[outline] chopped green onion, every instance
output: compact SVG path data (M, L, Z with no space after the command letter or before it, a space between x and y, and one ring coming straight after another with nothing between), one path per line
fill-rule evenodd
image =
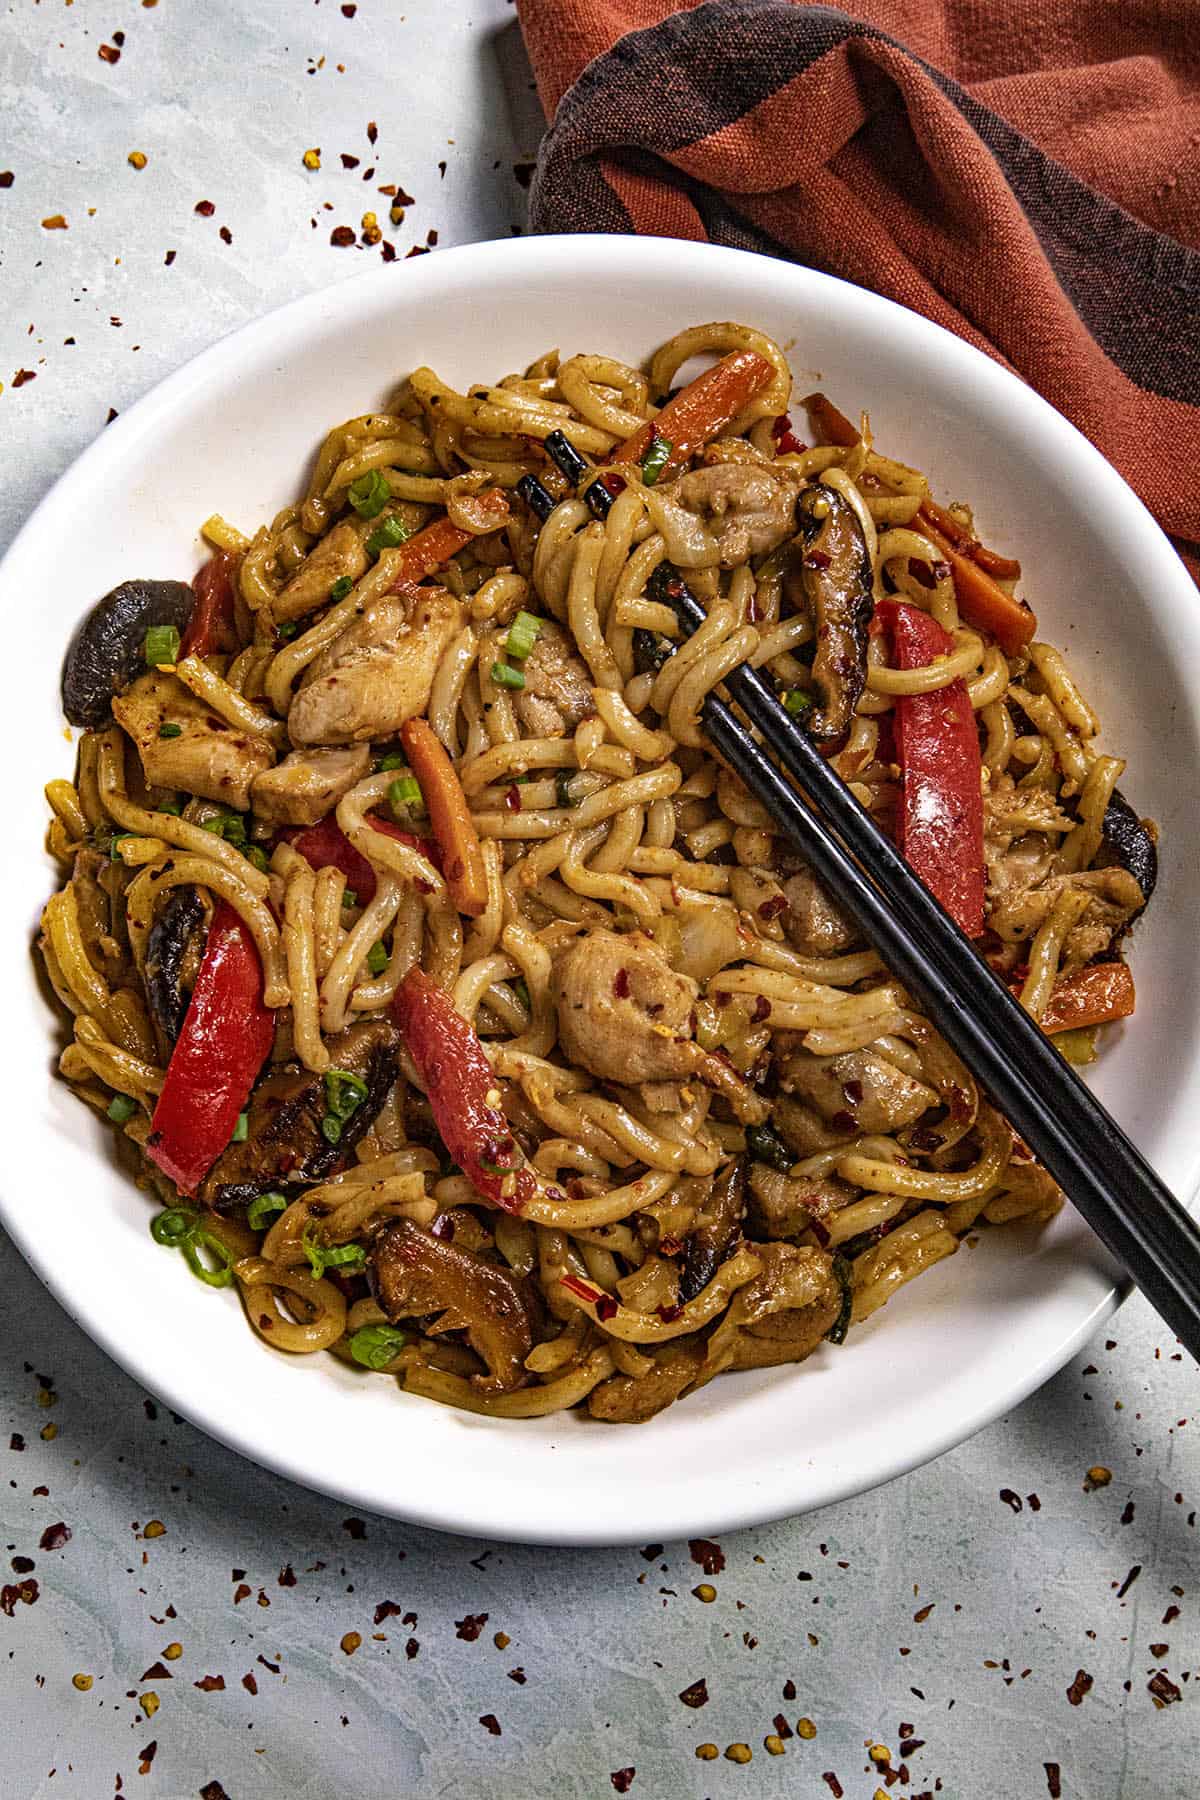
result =
M166 740L178 738L182 735L182 726L173 722L165 722L158 727L158 738Z
M365 1267L366 1253L363 1245L354 1243L338 1246L323 1246L314 1241L310 1226L302 1236L301 1243L315 1277L322 1277L328 1268L341 1267L353 1272Z
M424 803L421 788L415 777L409 775L398 779L390 784L388 790L388 800L394 814L398 815L405 811L424 811Z
M832 1272L840 1284L842 1297L838 1316L825 1335L829 1342L840 1345L845 1339L850 1323L853 1304L853 1285L851 1265L842 1255L834 1255L832 1263Z
M136 1102L128 1096L123 1094L115 1094L107 1109L107 1117L116 1124L124 1124L137 1112Z
M371 947L366 960L367 968L371 975L378 976L384 972L388 963L388 953L382 942L377 942Z
M335 580L329 591L330 601L339 602L351 592L354 584L352 578L344 575Z
M252 1230L261 1230L269 1219L278 1213L286 1210L288 1203L284 1195L277 1192L269 1192L253 1198L247 1209L247 1222Z
M401 546L412 534L411 529L397 516L391 515L380 523L376 530L368 537L365 547L369 555L378 556L383 549Z
M380 470L374 468L357 479L349 486L348 497L351 505L360 516L367 519L375 519L391 498L390 484Z
M144 639L144 658L147 665L152 667L164 664L174 664L178 658L180 647L180 635L176 626L149 626Z
M796 1159L775 1132L768 1125L752 1125L745 1128L746 1147L752 1157L785 1174L795 1163Z
M358 903L358 896L355 890L348 887L343 892L341 903L343 907L348 908L355 907Z
M514 994L527 1011L531 1011L531 998L526 980L521 976L510 983Z
M405 755L400 752L389 752L380 757L376 765L378 772L384 772L407 767Z
M202 822L202 829L223 838L228 842L239 847L245 846L247 841L245 821L241 815L235 812L224 812L216 815Z
M168 1247L178 1247L189 1236L198 1223L198 1216L193 1210L185 1208L169 1208L159 1213L150 1222L150 1232L156 1243Z
M407 1341L407 1334L389 1325L377 1324L362 1327L349 1339L349 1348L352 1358L365 1368L376 1370L384 1369L394 1360Z
M299 628L299 621L291 620L278 624L275 629L277 637L282 641L287 642L297 635Z
M555 778L555 789L557 802L560 807L567 808L572 808L580 803L572 796L571 783L576 772L564 768L557 771Z
M231 1285L233 1278L232 1269L233 1255L219 1237L202 1225L197 1225L182 1241L180 1246L191 1272L205 1284L214 1287L225 1287ZM205 1261L202 1251L216 1261Z
M123 840L136 834L126 832L116 832L111 838L109 844L109 851L110 861L117 862L121 860L119 845Z
M812 696L798 688L791 688L784 693L783 702L786 711L793 716L801 715L811 709L814 703Z
M645 486L654 485L669 461L673 450L673 445L667 440L655 434L640 464Z
M516 669L505 663L494 662L490 671L492 680L497 686L513 690L522 690L525 686L525 676L523 671Z
M342 1134L342 1122L332 1114L326 1114L321 1121L321 1131L327 1142L335 1145L340 1141Z
M342 1120L348 1119L368 1096L369 1090L366 1082L352 1071L331 1068L324 1073L324 1085L328 1111L336 1118Z
M260 845L252 844L247 846L244 854L251 863L253 867L261 873L266 873L269 867L268 858Z
M248 1137L248 1112L244 1111L239 1114L230 1142L237 1143L246 1141Z
M172 816L181 816L182 809L180 803L176 800L160 801L154 810L165 813Z
M523 610L518 612L513 620L505 641L505 647L507 654L520 660L527 658L535 643L543 622L540 618Z

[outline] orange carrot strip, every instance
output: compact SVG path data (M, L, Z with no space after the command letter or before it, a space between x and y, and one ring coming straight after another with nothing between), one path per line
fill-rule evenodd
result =
M804 398L803 403L809 414L812 430L827 444L844 447L851 447L859 442L861 434L859 430L823 393L814 392Z
M1042 1030L1049 1034L1111 1022L1134 1014L1136 998L1133 978L1127 965L1121 962L1093 964L1059 983L1053 989L1041 1022Z
M753 351L738 351L724 357L676 394L653 419L613 452L609 462L614 465L640 462L656 437L670 443L671 454L663 473L685 466L698 451L728 426L773 378L775 370L767 360Z
M952 570L957 598L962 613L970 623L991 633L1008 655L1014 655L1032 639L1037 628L1037 619L1031 609L1005 592L989 575L966 555L954 548L947 537L926 518L921 518L924 533L937 548Z
M448 517L442 517L418 532L403 547L388 592L401 592L413 587L426 576L433 573L470 542L474 534L454 525ZM490 516L494 516L497 530L505 524L510 514L509 502L503 491L497 488L478 495L473 503Z
M1021 573L1020 561L1005 557L983 545L952 512L927 498L919 509L919 516L923 522L932 524L960 550L996 579L1017 579Z
M425 718L407 720L401 730L401 742L424 798L435 840L441 850L443 868L450 894L459 912L476 918L484 912L487 900L487 882L480 844L463 789L445 750Z

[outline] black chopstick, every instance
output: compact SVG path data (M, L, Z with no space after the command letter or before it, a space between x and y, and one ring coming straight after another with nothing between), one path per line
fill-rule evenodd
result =
M932 896L758 672L744 664L726 677L725 688L763 738L765 750L719 697L708 695L702 710L708 737L846 910L1076 1207L1193 1356L1200 1358L1200 1229L1113 1119ZM664 565L652 580L653 595L672 606L686 635L703 623L706 614L674 569ZM605 487L593 482L587 494L597 493L599 517L612 503ZM796 784L789 783L766 752L775 753ZM560 445L545 445L561 468ZM586 474L589 466L567 445Z

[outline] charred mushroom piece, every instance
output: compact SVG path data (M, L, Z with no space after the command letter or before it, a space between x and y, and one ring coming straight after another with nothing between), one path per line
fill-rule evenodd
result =
M174 888L148 934L144 981L149 1011L167 1046L173 1045L182 1026L203 951L207 909L197 887Z
M859 522L850 504L835 489L814 485L802 493L795 508L800 532L802 586L816 626L816 652L812 673L822 703L807 717L809 733L818 740L836 740L848 731L866 680L868 631L873 611L871 564Z
M400 1034L384 1019L357 1024L326 1040L332 1068L356 1075L366 1084L367 1092L353 1112L343 1120L335 1142L322 1129L328 1110L325 1078L291 1063L274 1069L255 1089L249 1101L246 1139L228 1144L201 1186L201 1199L218 1211L229 1211L268 1191L282 1191L323 1180L342 1164L375 1119L397 1075Z
M1143 895L1142 905L1132 917L1137 918L1149 902L1156 886L1158 874L1158 858L1155 842L1149 831L1118 789L1113 792L1104 816L1102 829L1104 839L1116 861L1138 882Z
M716 1172L707 1199L703 1205L687 1241L679 1289L679 1302L686 1303L695 1298L712 1279L728 1255L736 1239L744 1213L744 1162L738 1158Z
M372 1283L377 1300L392 1323L433 1313L444 1314L439 1330L465 1330L470 1345L487 1365L488 1374L471 1377L482 1392L513 1392L528 1380L524 1362L533 1347L538 1305L531 1287L506 1269L426 1231L407 1218L385 1227L372 1250Z
M653 1357L653 1366L640 1376L616 1375L601 1383L589 1396L588 1411L593 1418L612 1423L641 1423L652 1417L679 1398L699 1375L705 1361L705 1342L700 1336L681 1338L668 1343Z
M80 623L68 649L63 668L61 689L64 714L73 725L93 728L102 725L110 715L112 698L145 670L144 646L147 629L156 626L174 626L182 636L189 622L195 599L191 586L171 580L130 580L119 585L92 607Z

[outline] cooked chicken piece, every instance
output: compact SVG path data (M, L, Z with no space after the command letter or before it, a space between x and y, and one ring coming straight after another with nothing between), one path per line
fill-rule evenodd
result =
M307 826L315 824L333 810L351 787L368 773L371 761L369 745L363 744L347 748L322 748L291 752L280 764L256 777L252 785L251 796L255 813L264 820L287 825Z
M444 588L421 588L409 597L386 595L367 605L362 615L314 661L291 705L287 727L296 747L361 743L393 736L405 721L423 712L428 703L436 669L451 638L462 628L464 613L459 601Z
M839 955L851 948L857 941L856 928L829 897L808 869L802 869L788 879L783 890L789 908L782 920L789 943L802 954L817 957L831 957Z
M721 566L731 568L772 550L795 533L794 510L801 482L789 473L751 464L726 463L699 469L682 477L665 492L682 507L703 518L708 531L719 545Z
M330 587L338 580L346 576L356 583L366 571L369 562L360 526L353 521L344 519L318 541L299 568L272 602L271 613L279 624L296 619L328 603Z
M776 1040L775 1053L783 1091L798 1095L837 1128L865 1133L892 1133L914 1123L926 1110L940 1104L935 1090L909 1076L891 1062L869 1050L858 1050L831 1057L816 1057L801 1048L797 1039L781 1033Z
M614 1375L593 1390L588 1401L588 1411L592 1417L608 1422L643 1423L675 1401L699 1374L705 1359L704 1339L696 1336L679 1338L664 1345L653 1358L653 1367L641 1376Z
M217 1210L229 1210L267 1192L320 1181L353 1156L354 1147L371 1126L397 1076L400 1033L387 1020L377 1018L354 1025L326 1040L332 1068L356 1074L367 1085L367 1095L344 1123L337 1143L328 1141L321 1126L328 1109L325 1079L292 1063L271 1069L250 1094L247 1137L227 1145L201 1186L201 1198Z
M558 1014L560 1047L567 1062L584 1067L599 1078L633 1086L646 1081L678 1080L696 1072L697 1054L692 1039L692 1009L698 992L696 982L673 971L651 941L637 932L626 936L598 929L576 939L556 957L552 970L552 991Z
M527 734L547 738L560 738L572 732L594 709L590 674L582 659L571 650L568 638L557 624L546 620L541 626L531 652L522 665L526 686L515 695L516 712Z
M113 715L136 744L147 783L152 787L184 791L244 812L250 805L250 788L255 777L273 764L275 752L267 739L240 730L221 719L171 675L151 670L113 700ZM161 727L178 728L178 734L160 735Z
M792 1239L807 1231L815 1218L821 1224L858 1196L858 1190L834 1175L824 1178L794 1178L764 1163L756 1162L751 1167L749 1178L749 1219L755 1236L775 1240Z
M846 1130L833 1127L812 1107L786 1093L780 1093L771 1104L770 1116L772 1127L798 1160L834 1146L848 1142L858 1135L856 1127ZM781 1040L788 1034L779 1034Z
M511 1392L529 1380L523 1363L532 1349L541 1309L535 1288L503 1267L422 1229L410 1219L400 1219L386 1228L376 1242L372 1255L372 1280L378 1302L392 1322L437 1312L447 1315L437 1329L464 1330L472 1347L488 1367L488 1375L471 1378L482 1392Z
M1026 890L1015 889L994 904L987 922L1005 941L1018 943L1031 939L1048 916L1059 895L1068 887L1090 893L1090 903L1076 926L1069 933L1064 946L1063 967L1078 967L1106 951L1144 905L1142 890L1135 877L1119 866L1067 875L1049 876Z
M842 1286L833 1272L831 1256L820 1250L783 1243L755 1246L764 1266L760 1274L736 1293L726 1316L729 1323L738 1325L733 1370L773 1366L803 1359L816 1348L839 1317L842 1304Z
M989 902L994 902L1014 892L1019 892L1043 880L1050 872L1057 849L1073 823L1046 788L1017 789L1011 776L1004 775L995 780L984 796L984 849Z

